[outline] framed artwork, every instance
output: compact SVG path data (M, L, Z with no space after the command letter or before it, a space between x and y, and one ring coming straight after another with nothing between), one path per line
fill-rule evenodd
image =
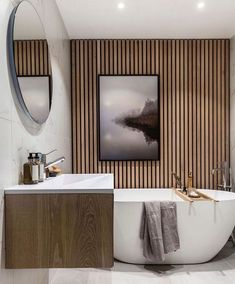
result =
M160 126L159 121L160 117L159 110L159 75L99 75L98 80L98 88L99 94L98 102L99 152L99 160L104 161L112 161L151 160L159 160L159 146Z

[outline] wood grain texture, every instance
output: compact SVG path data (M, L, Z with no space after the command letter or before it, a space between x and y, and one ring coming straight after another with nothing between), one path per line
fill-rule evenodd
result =
M5 195L5 202L6 234L6 268L12 268L16 269L27 268L65 268L88 267L113 267L113 194L50 194L38 195L34 195Z
M229 69L230 41L226 39L216 40L136 40L71 40L72 83L73 111L73 173L85 173L110 172L115 174L115 188L141 188L172 187L173 183L171 172L175 172L186 180L189 172L193 172L193 186L199 188L215 188L220 176L211 176L210 171L220 161L229 160L229 117L230 113L229 106ZM100 162L98 157L97 144L97 74L159 74L160 81L160 161L128 161Z
M51 67L49 58L49 54L48 45L46 40L14 40L14 55L16 71L18 76L47 76L51 75Z

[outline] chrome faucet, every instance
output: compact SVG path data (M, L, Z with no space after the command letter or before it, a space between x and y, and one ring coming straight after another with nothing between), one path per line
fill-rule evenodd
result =
M48 168L58 164L64 162L65 158L65 156L64 158L63 156L53 161L48 163L45 165L45 169L49 169Z
M46 154L39 153L41 154L41 158L42 164L43 162L46 167L47 163L47 156L52 153L57 151L57 149L55 149L51 151Z
M211 170L211 174L214 175L215 173L220 171L222 174L222 178L223 184L221 185L217 185L217 188L222 190L229 191L230 191L232 187L231 184L231 169L230 169L227 161L222 161L224 162L218 163L218 167Z
M47 163L47 156L52 153L57 151L57 149L55 149L46 154L41 154L41 160L43 164L44 162L44 166L46 170L47 169L50 167L63 162L65 159L65 157L61 156L63 157L60 157L57 159L51 162Z

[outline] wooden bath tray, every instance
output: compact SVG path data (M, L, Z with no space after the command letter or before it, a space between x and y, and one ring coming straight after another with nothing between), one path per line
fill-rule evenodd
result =
M182 199L185 201L193 202L196 201L211 201L218 202L218 200L216 200L206 194L201 192L202 191L199 191L195 188L191 188L191 190L192 190L201 196L199 197L190 197L185 194L182 193L179 189L173 188L172 188L175 193Z

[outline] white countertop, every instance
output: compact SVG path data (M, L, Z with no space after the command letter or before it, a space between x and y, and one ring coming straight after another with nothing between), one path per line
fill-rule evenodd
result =
M65 174L53 178L49 178L43 182L33 185L18 185L14 186L4 189L5 194L49 194L56 193L54 194L63 193L113 193L114 185L114 179L113 174Z

